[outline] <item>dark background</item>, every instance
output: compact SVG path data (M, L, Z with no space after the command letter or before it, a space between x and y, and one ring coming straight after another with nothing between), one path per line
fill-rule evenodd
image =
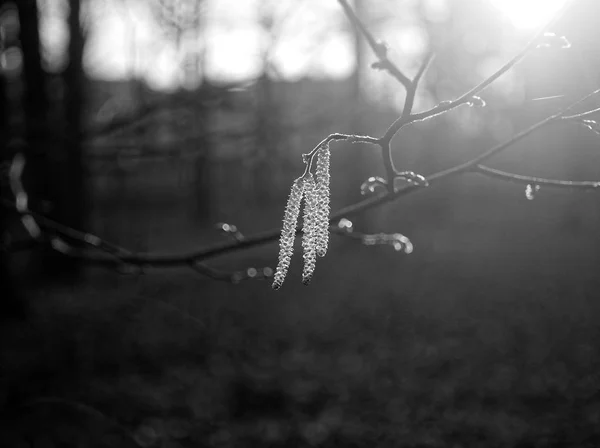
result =
M62 256L43 242L32 244L17 215L3 207L3 259L0 367L0 431L4 446L136 446L159 447L223 446L592 447L600 445L599 246L597 194L542 188L531 202L522 187L468 173L351 219L364 232L402 232L416 248L409 256L385 246L364 247L354 240L333 236L327 257L318 261L315 278L308 288L301 285L299 247L283 289L273 292L268 281L217 282L184 269L139 269L124 265L116 272ZM45 2L1 1L2 58L2 198L13 201L5 176L14 153L23 152L28 160L23 180L32 209L74 228L84 230L138 252L179 252L228 240L214 228L217 222L233 223L246 235L279 226L291 182L303 172L301 156L332 131L380 136L399 113L403 92L386 73L369 70L374 58L339 11L326 30L346 36L359 63L344 79L310 75L288 80L266 61L259 74L238 82L205 75L202 53L191 52L182 67L181 85L167 92L151 88L141 76L109 81L88 76L85 61L86 41L95 17L78 0L69 0L64 19L70 35L61 66L52 65L38 32ZM425 175L463 162L599 86L600 62L597 1L577 1L552 31L569 38L571 50L539 49L483 94L485 109L463 108L403 130L393 142L396 165ZM358 13L374 33L394 44L393 30L412 25L424 32L437 57L423 82L416 107L421 110L462 94L510 58L534 32L517 32L487 1L447 1L445 16L428 16L426 2L357 2ZM490 165L515 173L582 180L600 179L598 134L573 124L553 124L494 157ZM332 143L332 209L361 200L360 185L369 176L385 174L376 147ZM200 32L210 25L202 3L188 11L186 2L151 1L158 32L175 44L190 29ZM276 264L278 249L274 243L209 260L210 265L230 272ZM392 55L403 70L414 74L424 50L407 56L397 49ZM257 16L267 35L274 33L278 18L266 2Z

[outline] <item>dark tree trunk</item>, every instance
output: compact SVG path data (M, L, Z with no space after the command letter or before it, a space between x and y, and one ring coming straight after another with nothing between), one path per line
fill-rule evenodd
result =
M69 37L68 54L69 62L64 72L65 98L65 125L64 152L58 165L57 179L60 183L60 196L57 205L56 217L59 221L72 228L83 231L86 227L86 190L82 144L83 130L83 122L82 118L83 110L84 92L83 53L85 41L80 21L80 0L69 0L70 11L68 19ZM80 272L80 263L75 259L64 259L60 268L62 277L66 280L73 280Z
M24 318L26 314L26 305L23 299L18 295L14 280L11 274L9 255L7 251L7 247L3 244L8 233L10 225L10 212L4 205L0 205L0 295L1 299L0 306L0 321L15 318ZM9 82L2 72L0 72L0 164L3 168L0 177L0 198L5 199L11 198L7 178L7 172L11 156L8 146L12 132L9 119L11 115L10 104L11 102L8 95ZM16 36L5 36L2 44L8 47L17 44ZM5 6L6 1L0 0L0 11Z
M24 0L16 3L20 22L20 42L23 54L23 71L24 95L22 101L25 118L25 130L27 172L25 179L25 184L33 206L38 205L41 201L50 199L49 194L50 190L49 180L50 176L47 169L47 161L48 151L46 146L49 140L47 130L47 116L49 104L46 88L46 75L42 67L40 49L40 43L38 25L38 10L36 0Z
M19 39L23 57L23 72L21 82L23 86L23 95L20 100L23 117L22 127L13 129L12 135L23 139L25 144L23 150L26 161L25 170L23 174L23 184L28 194L30 207L37 211L46 211L43 204L53 204L55 200L54 190L51 181L50 161L49 156L52 144L47 125L49 102L46 87L47 77L42 67L38 21L38 10L36 0L23 0L16 3L20 25ZM45 277L48 266L53 266L57 256L48 245L43 245L36 248L30 255L28 268L26 274L32 280L31 285L36 285L36 280Z

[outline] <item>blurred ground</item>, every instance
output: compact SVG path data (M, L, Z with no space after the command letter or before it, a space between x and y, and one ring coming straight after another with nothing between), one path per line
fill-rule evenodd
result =
M388 247L366 247L335 237L329 255L318 263L315 281L308 289L300 283L298 261L281 291L272 291L267 283L222 284L179 271L153 271L135 278L99 273L86 287L41 293L34 300L35 318L13 329L2 351L12 398L23 404L4 421L3 438L9 446L128 446L126 439L147 447L252 446L550 447L594 447L600 445L600 368L597 235L585 214L597 211L595 195L542 191L534 201L526 201L520 187L495 185L490 203L500 205L483 210L481 215L453 210L443 219L433 213L442 209L447 190L437 188L415 194L413 200L384 209L390 227L409 235L417 249L411 256L399 255ZM271 265L278 247L271 245L221 261L223 266ZM583 222L573 232L557 212L562 200L574 204L569 219ZM456 181L456 188L478 191L476 185L494 182L471 177ZM16 445L16 440L29 440L33 445ZM263 217L265 228L275 219Z

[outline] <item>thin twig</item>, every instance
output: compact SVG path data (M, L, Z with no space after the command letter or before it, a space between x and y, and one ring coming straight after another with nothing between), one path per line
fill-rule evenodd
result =
M411 80L392 62L389 59L387 55L388 51L385 43L377 41L367 28L360 20L354 11L350 6L346 0L338 0L348 18L357 28L365 38L367 42L379 60L374 67L387 71L396 79L408 90L412 84Z
M473 171L479 174L501 180L523 185L536 185L561 188L563 189L586 190L594 190L600 188L600 181L577 181L553 179L522 175L503 171L495 169L480 164L475 166Z
M410 87L407 91L407 95L403 109L402 116L405 117L409 117L412 111L419 83L421 79L427 70L433 60L434 54L435 53L431 52L426 55L420 66L419 70L413 79Z
M416 95L420 81L430 65L435 54L431 51L423 60L417 73L407 88L405 101L402 114L402 117L410 117L413 108ZM393 192L395 188L394 179L399 173L394 164L391 145L391 140L386 140L385 136L379 139L382 152L382 157L388 180L388 188L390 192Z
M435 56L435 53L432 51L427 54L427 55L422 62L418 71L412 81L412 84L415 85L419 83L423 75L425 74L429 67Z
M347 141L351 143L358 143L379 144L379 139L369 136L334 133L336 134L331 134L319 143L308 153L303 155L306 165L303 177L307 176L311 169L314 157L315 157L319 149L333 141Z
M592 110L577 114L562 117L563 120L576 120L586 118L586 117L600 113L600 108L597 108Z

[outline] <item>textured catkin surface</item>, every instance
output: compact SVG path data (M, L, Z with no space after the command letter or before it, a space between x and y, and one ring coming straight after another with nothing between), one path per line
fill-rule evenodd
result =
M302 240L303 256L304 264L302 274L302 281L307 286L310 282L314 273L316 262L316 255L318 228L317 213L318 200L315 181L313 175L309 174L304 183L304 195L305 199L302 232L303 230Z
M329 144L319 150L317 156L316 181L317 198L316 225L316 252L319 257L323 257L327 254L329 239L329 226L330 204L330 151Z
M279 243L279 253L278 264L274 275L273 288L278 289L282 286L289 268L294 249L294 244L296 231L296 227L300 211L301 204L304 193L304 179L298 178L293 182L286 206Z

